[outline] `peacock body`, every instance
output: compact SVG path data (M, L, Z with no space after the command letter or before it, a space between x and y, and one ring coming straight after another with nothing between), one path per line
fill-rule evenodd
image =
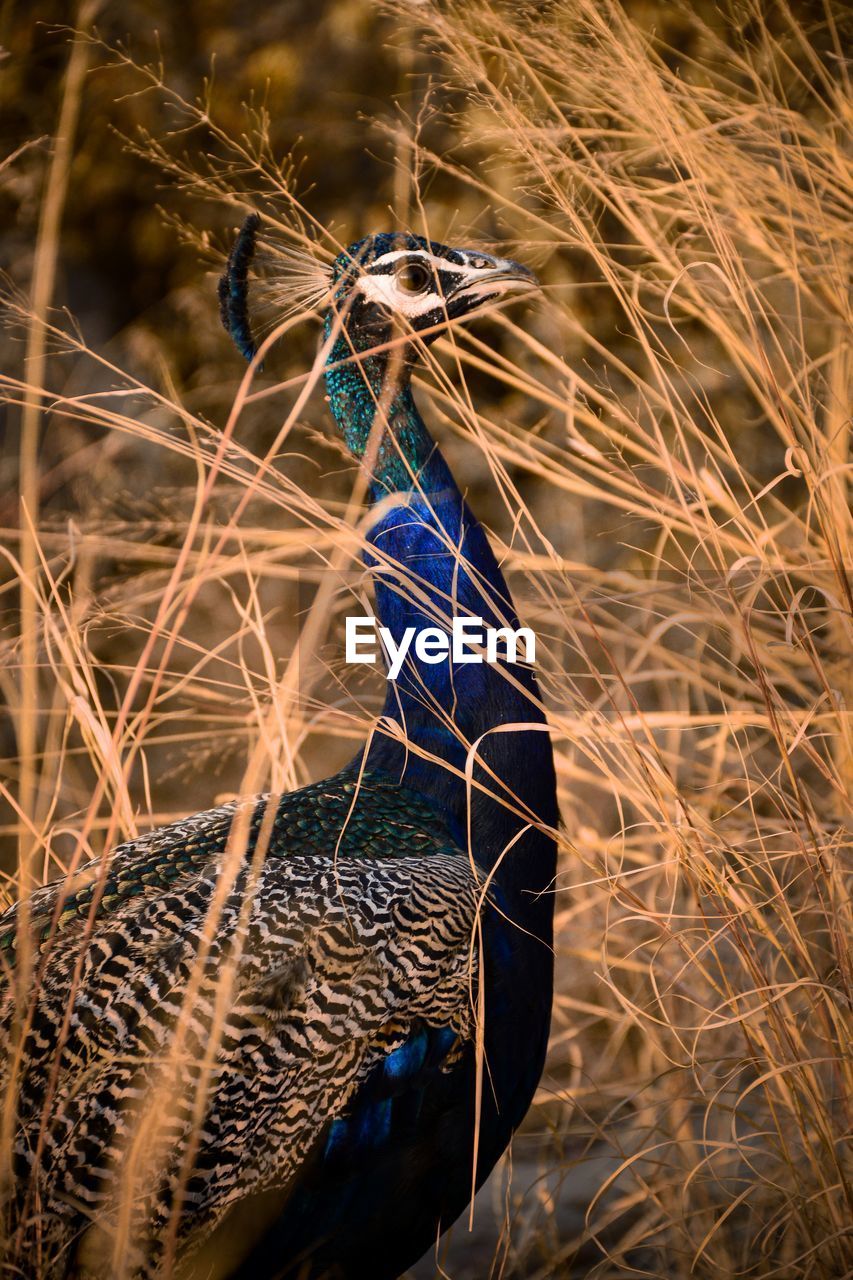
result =
M5 1084L16 1091L15 1166L6 1190L7 1262L40 1276L393 1278L419 1257L456 1218L493 1167L530 1104L544 1061L551 1007L555 797L553 761L535 679L529 666L424 662L411 651L366 746L340 774L297 791L223 806L148 834L31 897L26 947L14 908L0 922L6 973L0 1016ZM374 574L377 618L397 638L409 627L448 626L454 616L480 616L488 626L519 626L497 559L417 411L409 382L418 344L499 294L532 282L530 273L515 263L406 236L377 235L353 246L334 263L325 320L326 380L332 412L350 450L368 468L374 513L366 559ZM254 351L245 298L255 222L242 231L221 288L224 320L246 356ZM19 949L34 971L22 986Z

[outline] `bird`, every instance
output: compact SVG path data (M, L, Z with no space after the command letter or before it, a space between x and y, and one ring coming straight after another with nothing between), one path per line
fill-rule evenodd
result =
M529 1109L544 1068L552 1005L554 887L558 817L553 753L545 710L532 662L459 662L411 647L360 750L339 773L294 791L235 800L149 832L32 895L0 917L0 1057L5 1097L14 1096L11 1168L1 1177L7 1266L45 1277L232 1277L241 1280L393 1280L435 1244L490 1174ZM485 627L518 629L519 618L494 552L415 403L411 377L429 342L493 302L538 287L533 271L511 259L394 230L368 235L316 268L314 299L322 298L324 375L331 416L365 475L370 516L362 557L373 584L376 618L398 641L408 628L448 630L454 617L479 618ZM223 322L246 359L259 360L252 328L251 267L263 224L251 213L240 230L218 289Z

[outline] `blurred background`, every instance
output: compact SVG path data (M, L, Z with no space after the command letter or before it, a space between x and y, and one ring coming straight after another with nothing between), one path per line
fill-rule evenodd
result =
M0 6L0 258L5 280L0 528L4 547L0 829L10 897L20 853L37 881L56 875L81 839L87 851L235 794L335 546L354 479L316 391L269 460L297 383L244 407L203 520L207 532L227 527L257 469L264 480L213 559L197 530L172 614L145 649L194 513L200 461L219 442L245 368L219 324L215 284L237 225L255 207L288 239L346 244L371 231L407 226L451 243L499 245L542 273L544 299L480 322L469 338L437 347L438 371L466 384L475 417L433 371L424 400L453 469L505 557L521 612L544 639L545 688L556 726L565 836L559 893L558 992L551 1063L528 1125L480 1198L473 1234L460 1225L417 1277L841 1276L849 1256L842 989L850 974L844 920L850 744L849 518L850 10L844 3L585 2L527 7L334 0L330 3L5 3ZM307 656L269 749L269 786L294 787L348 760L380 700L381 680L345 669L334 617L350 600L344 590ZM315 359L318 323L307 316L270 355L253 391L300 378ZM109 741L126 696L130 723L119 746ZM783 1088L749 1093L768 1071Z

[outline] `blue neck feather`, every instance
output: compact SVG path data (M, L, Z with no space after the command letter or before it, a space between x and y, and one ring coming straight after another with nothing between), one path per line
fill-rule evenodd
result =
M389 685L382 720L395 722L405 732L405 744L379 726L368 747L370 766L385 769L432 799L456 828L457 839L467 848L470 827L474 856L487 871L499 864L494 882L524 897L516 905L540 934L549 932L552 898L534 896L550 886L554 872L554 842L540 832L523 830L531 820L555 826L557 819L552 749L544 728L498 733L499 726L520 723L545 726L535 676L526 666L421 662L410 649L403 672ZM504 579L485 534L465 502L412 397L409 368L380 355L354 362L350 343L342 335L331 350L325 375L332 413L352 454L369 463L371 501L378 507L364 560L374 570L377 618L398 643L407 627L443 626L454 616L482 617L486 626L519 627L518 619ZM464 775L471 745L480 742L473 777L529 816L527 822L499 801L467 789ZM510 841L516 842L506 858L501 857Z

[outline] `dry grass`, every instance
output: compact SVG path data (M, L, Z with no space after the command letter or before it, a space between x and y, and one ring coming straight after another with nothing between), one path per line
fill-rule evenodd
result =
M527 13L462 1L394 6L402 30L420 32L441 72L432 115L382 128L396 161L395 218L434 238L464 238L429 194L443 182L485 211L480 222L542 267L544 294L528 314L441 338L422 377L421 398L459 474L492 495L488 512L524 619L537 630L561 789L563 855L555 895L559 945L551 1059L525 1132L491 1194L510 1231L496 1246L484 1231L471 1262L457 1227L442 1265L450 1276L686 1276L815 1279L851 1274L850 790L853 782L850 458L851 99L832 7L814 33L781 5L771 27L758 4L734 9L718 33L694 23L693 57L676 58L609 0L570 0ZM239 790L290 788L343 762L365 735L381 689L359 686L341 664L340 617L352 597L338 586L358 556L360 480L305 472L301 452L342 465L313 434L323 415L304 359L277 382L248 373L220 428L206 414L213 393L177 386L151 349L131 352L139 378L85 345L37 294L16 312L33 349L62 350L42 377L2 378L7 399L23 410L22 487L33 493L35 409L46 432L74 431L64 466L95 477L72 523L22 517L20 544L8 543L6 602L20 589L22 634L7 639L1 679L18 748L2 788L24 851L9 894L180 812L180 782L225 756ZM139 143L190 195L264 207L292 243L313 230L294 198L294 175L271 156L262 112L238 144L216 129L208 101L183 119L206 127L210 164L150 136ZM178 497L130 516L100 506L116 473L173 480ZM269 448L249 448L243 425L270 410ZM228 365L215 394L232 394L240 372ZM292 615L310 601L296 645ZM221 784L207 781L199 803L212 802ZM326 247L368 228L343 227Z

